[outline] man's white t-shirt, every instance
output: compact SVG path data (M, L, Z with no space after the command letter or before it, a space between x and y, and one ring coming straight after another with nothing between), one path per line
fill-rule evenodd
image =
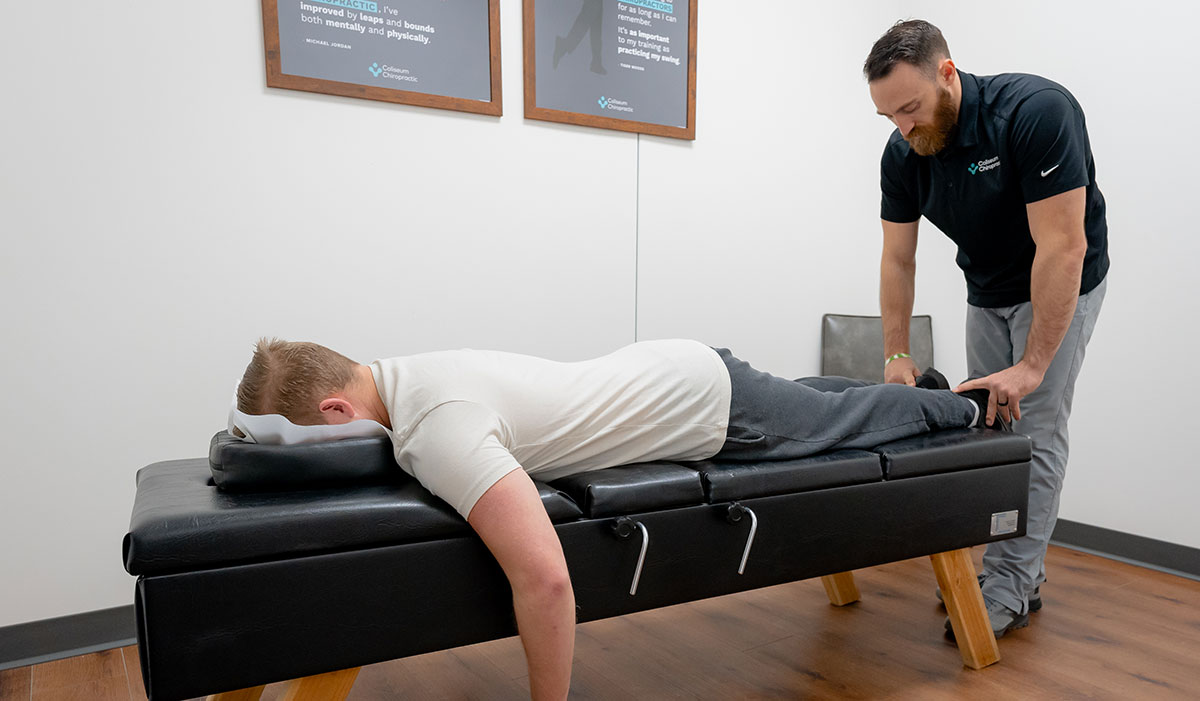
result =
M699 460L717 454L726 438L731 394L729 374L718 353L695 340L664 340L636 343L598 359L567 363L503 352L467 350L438 352L375 361L370 365L377 388L390 417L395 456L400 466L466 518L479 498L501 478L516 468L546 480L595 469L651 460Z

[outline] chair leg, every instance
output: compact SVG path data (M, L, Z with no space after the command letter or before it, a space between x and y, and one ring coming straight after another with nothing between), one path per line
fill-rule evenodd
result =
M360 669L358 667L292 680L286 690L283 701L343 701L349 693L355 681Z
M853 573L848 571L831 575L822 576L821 579L831 604L838 606L843 606L860 600L860 594L853 577Z
M207 696L205 701L258 701L263 693L265 685L233 691L220 693Z
M991 627L968 548L934 554L930 556L937 579L961 655L965 665L974 669L980 669L998 661L1000 657L997 643Z

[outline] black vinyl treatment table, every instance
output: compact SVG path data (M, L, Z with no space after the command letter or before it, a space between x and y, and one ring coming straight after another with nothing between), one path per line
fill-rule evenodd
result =
M497 563L463 518L397 467L387 438L367 438L297 446L267 446L245 443L221 431L212 440L209 457L156 463L139 470L130 530L123 543L124 565L135 581L138 646L146 691L152 701L168 701L209 694L220 700L257 699L263 684L294 679L293 694L343 699L362 665L516 635L510 588ZM1024 436L984 429L953 429L884 444L870 451L844 450L791 461L650 463L599 470L536 485L564 548L581 622L820 576L835 606L858 600L851 570L930 555L965 665L979 669L1000 659L967 548L1024 534L1031 444Z

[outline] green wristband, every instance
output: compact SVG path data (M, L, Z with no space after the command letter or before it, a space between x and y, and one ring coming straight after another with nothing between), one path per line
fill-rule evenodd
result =
M885 360L884 368L893 361L900 358L911 358L911 354L901 352L893 355Z

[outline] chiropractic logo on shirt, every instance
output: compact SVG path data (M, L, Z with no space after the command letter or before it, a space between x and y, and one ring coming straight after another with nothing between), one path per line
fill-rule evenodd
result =
M980 172L991 170L1000 166L1000 160L998 156L981 160L975 163L971 163L968 167L969 174L974 175Z

